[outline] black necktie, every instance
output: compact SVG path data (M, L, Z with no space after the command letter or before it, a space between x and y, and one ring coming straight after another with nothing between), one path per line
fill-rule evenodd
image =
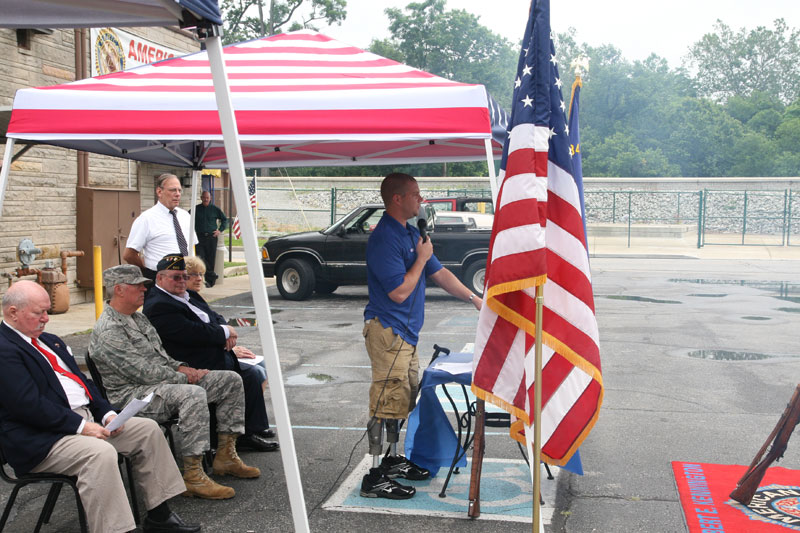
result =
M172 215L175 232L181 255L186 256L188 255L187 243L180 226L177 218L177 214L176 210L171 210L170 213Z

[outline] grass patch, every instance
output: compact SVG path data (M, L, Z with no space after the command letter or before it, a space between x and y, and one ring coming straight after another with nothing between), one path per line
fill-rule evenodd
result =
M226 261L225 260L224 265L225 268L235 266L242 266L246 265L246 262L235 262L237 261L231 262Z
M240 247L243 246L242 240L241 239L237 239L233 238L231 242L232 242L232 246L236 247ZM264 238L259 238L258 241L259 248L261 248L266 241L268 239ZM228 240L226 237L224 242L225 242L226 247L228 244Z

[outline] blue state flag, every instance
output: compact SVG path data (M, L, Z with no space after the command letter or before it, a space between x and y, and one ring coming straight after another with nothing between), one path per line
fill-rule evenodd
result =
M572 176L576 184L580 200L581 213L583 221L584 233L584 244L588 250L588 237L584 193L582 169L582 161L579 128L579 99L582 83L580 76L578 76L573 84L569 112L568 126L570 150L572 165Z

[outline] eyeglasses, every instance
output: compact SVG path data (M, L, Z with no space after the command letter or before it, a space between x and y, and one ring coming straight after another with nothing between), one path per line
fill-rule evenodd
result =
M195 273L189 273L188 276L189 278L193 277L202 278L204 274L199 272Z
M191 277L187 274L177 274L173 275L165 275L167 278L177 282L178 281L188 281Z

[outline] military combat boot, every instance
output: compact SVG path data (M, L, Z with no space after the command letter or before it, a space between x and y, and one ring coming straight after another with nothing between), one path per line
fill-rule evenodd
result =
M236 434L231 434L219 433L217 453L212 466L214 474L221 475L230 475L241 478L256 478L260 476L260 472L259 468L245 465L236 452Z
M205 473L203 469L201 456L187 456L183 457L184 465L183 479L187 490L183 494L184 496L204 498L205 499L228 499L234 497L235 493L234 489L217 483L209 478Z

